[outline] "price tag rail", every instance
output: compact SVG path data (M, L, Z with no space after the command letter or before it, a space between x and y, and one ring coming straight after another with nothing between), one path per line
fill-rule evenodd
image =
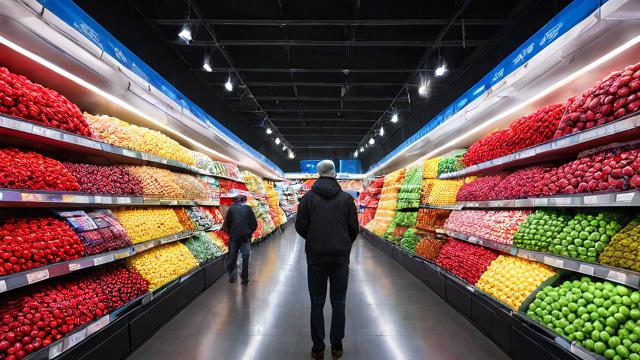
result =
M565 195L561 195L550 197L545 197L520 199L502 200L478 201L461 201L456 204L461 208L525 208L548 207L636 207L640 206L640 190L630 190L626 191L605 193L592 193Z

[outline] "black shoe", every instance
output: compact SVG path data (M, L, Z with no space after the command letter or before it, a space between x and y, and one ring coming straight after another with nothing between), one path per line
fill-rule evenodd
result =
M324 359L324 350L317 352L312 350L311 353L311 358L314 359L318 360L319 359Z
M344 352L343 347L340 343L340 345L332 345L331 349L332 351L332 358L335 360L335 359L339 359L343 354Z
M241 282L242 285L247 285L249 282L249 280L247 279L242 279Z
M237 272L238 271L234 270L229 274L229 280L228 278L229 283L235 283L237 279Z

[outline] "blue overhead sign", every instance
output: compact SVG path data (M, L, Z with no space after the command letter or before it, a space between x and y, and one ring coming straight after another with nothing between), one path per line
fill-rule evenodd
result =
M284 174L276 164L251 147L198 106L191 101L172 85L121 43L86 13L70 0L37 0L46 8L67 24L82 34L93 43L116 60L123 66L131 71L176 103L183 109L188 111L208 127L214 128L225 135L255 157L282 175Z
M370 171L374 170L422 138L466 106L484 94L491 88L532 58L559 37L581 22L608 0L574 0L529 39L502 61L478 82L450 105L439 113L417 132L408 138L399 146L379 161L371 166Z

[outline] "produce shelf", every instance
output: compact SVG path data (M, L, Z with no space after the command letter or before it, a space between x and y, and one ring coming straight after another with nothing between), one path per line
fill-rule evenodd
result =
M629 270L617 268L601 264L585 262L579 260L557 255L519 248L512 245L499 243L490 240L484 239L453 231L447 231L448 235L460 240L479 245L506 253L511 255L545 264L559 269L563 269L600 278L632 287L636 289L640 289L640 273Z
M481 201L462 201L457 204L463 208L516 208L539 207L635 207L640 206L640 190L632 190L628 191L599 194L576 194L547 197L507 200Z
M89 158L96 157L120 164L145 165L152 165L175 170L226 179L244 183L242 180L213 174L175 160L161 157L156 155L115 146L104 142L24 120L5 114L0 114L0 134L5 145L23 146L30 143L29 147L35 147L39 149L67 154L71 153L84 155Z
M604 358L563 337L556 334L549 329L519 311L514 310L505 304L455 275L432 262L415 255L408 253L398 246L389 242L365 229L361 229L364 237L382 251L386 253L432 288L458 311L462 313L475 325L486 331L483 327L488 325L477 322L472 309L470 315L461 309L450 296L455 296L447 291L439 292L432 276L434 276L447 284L453 284L458 291L463 291L465 296L472 302L480 302L493 313L502 315L497 317L493 316L490 326L504 327L509 329L507 343L513 335L512 328L517 326L520 330L529 332L528 340L534 343L536 347L542 348L554 354L556 359L570 359L603 360ZM545 342L537 342L535 334L543 338ZM489 335L494 341L499 342L494 336ZM482 313L487 314L483 309Z
M191 206L199 205L208 206L220 206L219 201L195 200L173 199L166 199L147 197L104 195L69 192L28 190L9 189L0 189L0 207L35 207L58 206L64 207L73 206L91 207L96 206Z
M118 260L130 257L147 250L165 244L189 238L199 231L186 231L180 233L167 236L132 245L128 247L111 251L109 252L53 264L22 272L0 277L0 293L11 290L23 287L51 278L63 276L79 270L98 266ZM218 225L208 231L220 230L221 225Z
M447 205L435 205L421 204L420 203L419 208L435 209L450 210L461 210L463 207L463 205L459 203L455 204Z
M465 176L495 172L499 170L570 157L578 154L583 151L601 146L633 140L637 139L640 134L640 115L635 114L617 121L579 132L522 150L511 154L465 168L459 171L440 175L439 179L450 179Z

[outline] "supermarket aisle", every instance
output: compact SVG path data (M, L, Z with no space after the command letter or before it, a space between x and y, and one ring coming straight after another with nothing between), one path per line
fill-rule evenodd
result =
M306 281L306 266L303 241L296 234L293 226L289 226L281 236L272 238L253 251L251 266L251 284L247 287L229 283L223 277L197 298L131 356L131 360L148 359L308 359L311 346L308 326L309 308ZM506 359L506 355L496 346L422 283L364 240L358 238L352 256L348 301L344 359L469 359L471 354L473 359ZM328 299L324 314L329 314ZM327 348L325 357L330 359L330 352Z

